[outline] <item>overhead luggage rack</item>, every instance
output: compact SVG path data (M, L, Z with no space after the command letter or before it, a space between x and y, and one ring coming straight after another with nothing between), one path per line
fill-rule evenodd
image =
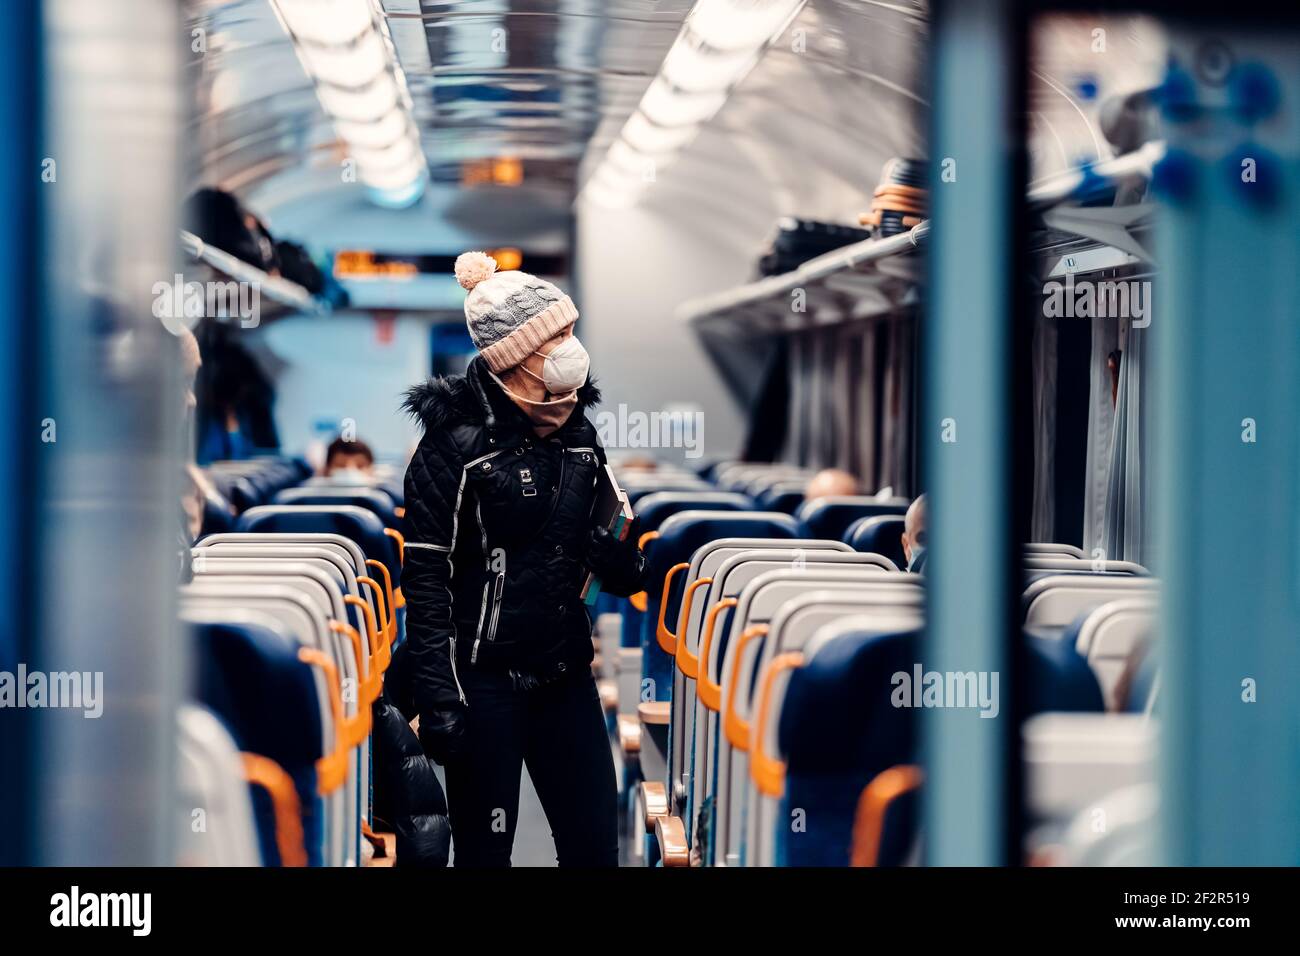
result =
M931 227L928 218L900 234L855 242L810 260L790 272L760 279L728 290L685 302L676 310L679 320L694 323L737 315L767 331L793 330L830 322L882 314L915 303L914 285L920 278L921 262L913 253L924 245ZM1058 174L1031 186L1026 194L1029 206L1043 213L1051 235L1078 237L1080 249L1109 249L1113 254L1101 268L1149 259L1131 244L1121 242L1121 249L1092 237L1111 231L1117 235L1145 219L1146 206L1103 207L1089 212L1115 211L1115 223L1092 223L1101 216L1053 215L1064 202L1091 197L1094 193L1130 179L1150 179L1155 166L1165 156L1165 143L1155 140L1130 153ZM790 294L801 289L806 295L806 308L800 312L791 308Z
M793 325L805 325L800 313L791 312L788 295L798 289L806 290L811 313L824 297L818 295L819 284L833 296L882 296L888 301L907 293L912 280L871 267L883 259L913 252L922 245L929 228L928 222L922 222L908 231L885 238L872 238L848 245L810 260L791 272L766 278L720 293L686 302L678 310L678 316L682 321L695 322L743 310L749 315L765 315L778 320L783 316Z
M180 230L181 248L195 260L205 264L217 273L235 281L256 286L260 295L282 309L262 309L263 318L269 312L294 311L318 315L331 311L330 305L297 283L279 276L272 275L206 242L192 232Z

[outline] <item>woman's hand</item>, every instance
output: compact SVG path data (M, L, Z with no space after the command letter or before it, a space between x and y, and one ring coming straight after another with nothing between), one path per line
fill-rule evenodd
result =
M421 714L419 722L419 739L426 755L435 762L444 766L449 759L464 753L466 745L465 715L463 709L448 709Z
M603 527L597 526L592 530L585 562L587 567L600 581L602 591L621 597L625 597L642 590L646 567L646 559L632 538L620 540Z

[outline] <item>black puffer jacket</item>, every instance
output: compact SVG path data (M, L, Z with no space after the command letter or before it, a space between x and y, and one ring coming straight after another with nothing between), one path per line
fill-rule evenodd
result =
M400 868L426 868L445 867L449 857L451 834L446 798L432 763L408 722L416 715L410 685L409 646L405 642L395 650L385 679L383 693L373 704L374 813L377 823L396 834L396 866Z
M563 427L541 440L531 422L490 377L480 358L473 360L466 375L433 379L408 391L405 407L423 423L426 432L410 463L405 482L406 536L403 590L407 603L407 636L411 646L416 704L423 719L466 703L459 677L469 667L512 672L522 686L551 679L568 670L587 667L592 659L591 620L579 594L589 567L601 578L603 590L625 596L641 589L645 561L634 546L618 549L612 560L608 549L592 548L592 510L597 472L606 460L595 430L582 411L599 400L599 392L590 381L579 391L579 406Z

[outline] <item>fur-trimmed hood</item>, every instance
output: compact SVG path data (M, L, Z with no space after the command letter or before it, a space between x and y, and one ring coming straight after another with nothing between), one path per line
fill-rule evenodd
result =
M478 366L480 360L476 357L465 375L440 376L429 379L408 389L401 408L422 424L426 432L447 425L465 422L488 422L495 414L484 388L497 388L494 383L484 385ZM587 382L577 390L580 407L587 408L597 405L601 398L600 390L592 379L588 378ZM476 375L480 377L477 385L469 379Z

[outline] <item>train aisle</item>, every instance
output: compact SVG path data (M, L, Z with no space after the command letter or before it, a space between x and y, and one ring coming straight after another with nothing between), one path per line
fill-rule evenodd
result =
M766 947L937 943L949 931L1005 948L1164 928L1229 937L1285 925L1285 880L1300 860L1300 5L1240 0L7 0L0 32L0 651L0 928L155 934L173 948L275 946L434 950L476 937L534 948L594 937L621 950L695 947L756 929Z

